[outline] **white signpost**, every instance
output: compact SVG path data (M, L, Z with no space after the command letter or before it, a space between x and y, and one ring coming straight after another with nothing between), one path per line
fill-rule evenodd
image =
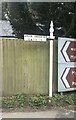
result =
M52 88L53 74L53 41L55 38L55 36L53 36L54 29L53 28L53 21L51 21L50 26L50 30L49 28L50 34L49 38L50 42L50 61L49 72L50 70L49 75L49 96L52 97Z

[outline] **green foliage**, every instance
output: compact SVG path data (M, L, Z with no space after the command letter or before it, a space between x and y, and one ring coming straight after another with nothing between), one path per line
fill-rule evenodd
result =
M76 100L76 95L72 94L68 95L63 95L62 93L60 94L54 94L52 98L50 98L51 104L60 105L58 106L63 105L74 105Z
M25 106L26 102L27 104L26 100L26 96L22 94L18 94L18 95L7 97L3 97L2 102L2 107L7 108L17 107L21 107Z
M34 96L30 98L29 105L33 107L34 106L41 106L46 104L46 102L45 97L41 96Z
M5 98L5 96L2 101L2 107L5 108L12 108L14 105L14 100L10 97Z
M26 104L26 96L22 94L19 94L15 96L14 99L17 105L17 106L22 107Z
M35 107L46 106L50 105L55 106L59 106L72 105L76 104L76 95L73 94L65 95L61 93L62 94L53 94L53 97L50 98L49 96L45 96L39 95L29 96L31 97L24 95L26 94L20 94L8 97L3 97L2 100L2 107L5 108L9 108L24 107L28 106Z
M49 98L50 104L55 105L59 105L64 102L63 101L64 95L62 94L53 94L53 97L51 98Z
M74 95L67 96L67 94L64 100L66 104L71 104L69 105L74 104L75 104L76 98Z

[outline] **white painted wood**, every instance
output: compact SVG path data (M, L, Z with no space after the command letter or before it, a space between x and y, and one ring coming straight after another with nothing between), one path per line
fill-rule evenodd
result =
M49 28L50 34L50 39L54 39L56 37L54 36L53 35L54 30L53 25L53 21L51 21L50 26L50 30Z
M49 72L49 97L52 97L52 86L53 74L53 40L50 40L50 58L49 69L50 67Z

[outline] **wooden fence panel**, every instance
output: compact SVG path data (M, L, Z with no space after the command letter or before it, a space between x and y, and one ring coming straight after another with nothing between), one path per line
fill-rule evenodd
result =
M14 39L3 39L2 44L3 42L3 95L8 95L21 93L30 94L48 94L49 86L49 43L48 41L44 42L40 42L30 41L30 42L22 40Z
M3 48L2 39L0 39L0 96L2 96L2 87L3 75Z

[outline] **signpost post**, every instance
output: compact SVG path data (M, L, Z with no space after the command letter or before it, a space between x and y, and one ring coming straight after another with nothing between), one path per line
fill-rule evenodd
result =
M50 56L48 57L50 57L49 70L50 71L49 74L49 96L52 97L52 87L53 73L53 41L55 38L55 36L53 36L54 29L53 28L53 21L51 21L50 26L50 30L49 28L50 34L49 38L50 42Z

